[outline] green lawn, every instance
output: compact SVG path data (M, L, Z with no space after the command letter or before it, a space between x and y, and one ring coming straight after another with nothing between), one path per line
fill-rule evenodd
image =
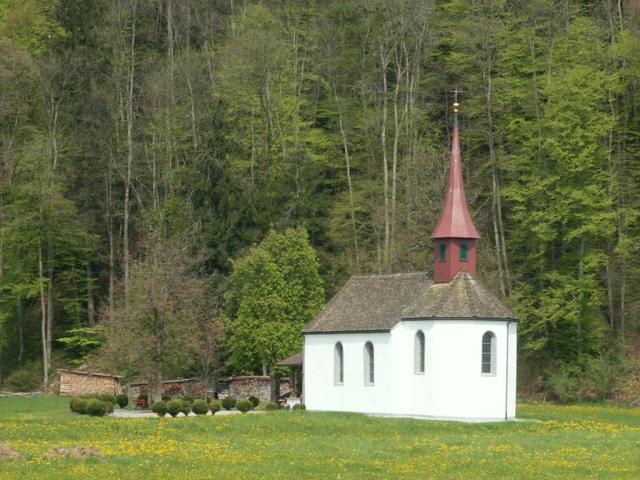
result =
M66 398L30 398L26 399L0 399L0 440L24 455L20 461L0 460L0 478L59 479L137 478L294 479L456 478L579 479L591 478L640 479L640 410L601 405L560 406L519 404L518 417L540 421L481 424L376 418L353 414L330 414L307 412L282 412L224 417L145 419L91 418L69 413ZM106 454L106 460L43 460L42 455L53 446L96 446Z

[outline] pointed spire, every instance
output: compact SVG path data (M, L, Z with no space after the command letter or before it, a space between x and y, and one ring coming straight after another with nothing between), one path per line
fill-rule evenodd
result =
M461 157L459 139L458 108L459 105L457 97L458 91L456 88L455 95L453 133L448 188L443 209L438 224L431 237L432 239L445 238L461 238L478 239L479 235L476 229L468 209L463 182Z

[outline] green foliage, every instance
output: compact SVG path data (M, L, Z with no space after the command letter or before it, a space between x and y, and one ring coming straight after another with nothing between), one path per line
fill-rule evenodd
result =
M180 411L181 412L186 416L192 411L192 402L183 399L182 402L181 400L182 404Z
M184 408L183 401L179 400L175 399L177 400L172 400L167 403L167 411L172 417L176 417L182 410Z
M123 409L127 407L129 402L128 396L123 394L118 394L115 399L118 406Z
M294 353L301 347L300 330L320 309L324 301L322 282L318 272L319 265L315 252L309 243L307 232L300 228L289 229L282 233L271 231L259 246L252 248L246 256L234 263L234 270L229 283L229 289L225 297L225 305L228 348L230 352L230 363L239 371L254 372L262 365L272 368L276 361Z
M188 395L183 395L181 399L184 401L191 403L193 403L194 399L192 396Z
M247 399L241 399L237 401L236 406L237 410L239 410L242 414L246 413L254 408L252 402Z
M107 415L108 411L107 403L97 399L89 399L86 404L86 408L85 410L87 415L94 416L103 416Z
M274 402L269 402L265 404L265 410L268 411L274 411L278 409L278 405Z
M69 406L71 411L75 413L83 414L87 414L87 405L89 399L82 397L72 397L69 402Z
M306 410L306 406L305 405L301 403L296 403L292 408L293 411L302 411Z
M572 403L577 401L579 397L578 394L579 379L578 381L579 370L573 366L562 365L548 374L547 383L556 400L562 403Z
M105 342L105 330L103 326L98 326L94 327L83 327L73 328L65 332L67 336L57 339L57 342L63 344L65 349L73 359L71 363L75 365L80 365Z
M17 44L37 55L41 55L45 53L55 40L66 37L66 31L55 20L55 2L40 0L4 0L0 8L0 38L4 37L10 39Z
M116 403L116 398L114 395L106 393L102 393L98 394L95 394L95 398L96 398L104 402L114 404ZM88 395L91 396L93 395Z
M192 408L193 412L197 415L206 415L209 410L209 406L205 400L199 399L194 401Z
M254 408L258 406L260 402L260 401L257 397L253 396L250 396L248 399L252 404Z
M221 403L222 407L226 410L232 410L236 405L237 401L235 397L228 395L223 399Z
M35 391L41 388L42 380L42 367L40 362L30 361L21 368L14 370L5 380L5 388L10 391L19 392Z
M222 405L221 401L217 400L212 400L209 402L209 406L213 416L214 414L222 409Z
M162 401L157 401L152 404L151 409L154 413L155 413L160 417L164 417L168 412L168 407L166 403Z

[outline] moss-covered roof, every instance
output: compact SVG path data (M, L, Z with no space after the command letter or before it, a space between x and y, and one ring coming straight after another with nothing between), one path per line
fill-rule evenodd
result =
M413 273L382 275L365 275L352 277L315 318L305 328L304 333L311 333L355 331L388 331L402 320L430 318L455 319L475 318L498 319L516 319L515 315L508 310L499 299L476 279L465 271L460 271L451 282L435 284L425 273Z

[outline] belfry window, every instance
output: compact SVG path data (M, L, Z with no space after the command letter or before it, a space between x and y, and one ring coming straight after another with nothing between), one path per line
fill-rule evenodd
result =
M438 248L439 246L439 261L441 262L445 262L446 258L446 245L443 243L439 243Z
M374 350L373 346L371 342L366 342L364 349L364 381L365 385L374 385Z
M481 371L483 375L495 375L496 371L496 338L494 333L487 331L482 338L482 348Z
M459 260L462 261L468 261L468 247L466 243L462 243L459 247Z

